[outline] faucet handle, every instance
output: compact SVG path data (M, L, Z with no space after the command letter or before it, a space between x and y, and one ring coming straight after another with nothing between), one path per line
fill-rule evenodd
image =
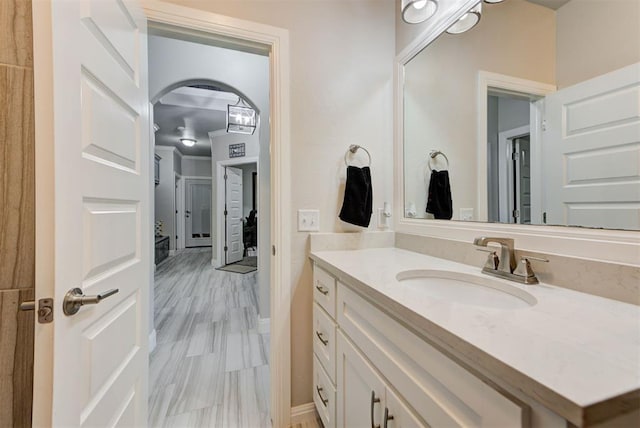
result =
M520 257L521 261L522 259L544 262L549 262L549 259L537 257L531 256L522 256Z
M514 274L528 279L524 283L533 284L538 283L538 280L533 271L530 264L530 260L545 262L549 262L548 259L531 256L521 256L520 261L517 266L513 273Z
M485 263L484 268L495 270L497 270L499 263L499 258L496 252L496 251L488 249L482 248L476 248L477 251L480 251L488 253L487 259Z

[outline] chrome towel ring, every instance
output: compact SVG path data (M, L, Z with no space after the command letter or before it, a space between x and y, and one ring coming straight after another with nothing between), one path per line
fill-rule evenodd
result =
M350 153L354 154L359 150L357 149L362 149L367 154L368 158L369 161L367 166L371 166L371 156L367 149L359 145L350 145L348 150L345 154L344 159L346 167L347 166L349 166L348 159Z
M438 155L443 156L446 162L446 168L448 171L449 167L449 161L446 155L442 152L438 150L433 150L429 153L429 157L428 164L430 170L433 171L434 168L432 167L431 162L434 158L435 159Z

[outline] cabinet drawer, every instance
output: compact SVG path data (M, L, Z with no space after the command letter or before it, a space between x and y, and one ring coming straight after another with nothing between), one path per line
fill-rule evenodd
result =
M336 376L335 351L336 353L336 324L317 303L314 303L313 314L313 349L316 356L327 372L332 382L335 384Z
M315 301L328 313L331 318L335 319L336 295L336 280L328 273L321 268L314 264L314 272L313 289Z
M317 357L314 356L313 369L313 378L314 382L313 389L313 398L316 409L323 423L324 428L330 428L335 427L336 403L336 390L328 376L324 370Z
M338 284L338 303L337 320L340 327L401 394L403 399L431 426L435 428L442 426L451 427L471 426L476 427L518 427L527 426L528 408L498 392L380 310L369 303L345 285Z

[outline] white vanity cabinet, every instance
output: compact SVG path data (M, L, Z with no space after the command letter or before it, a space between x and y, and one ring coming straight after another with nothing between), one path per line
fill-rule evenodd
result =
M353 428L362 427L398 428L403 427L524 427L529 426L530 410L527 405L496 390L445 355L347 286L339 282L323 269L314 264L313 344L314 350L314 402L325 427Z

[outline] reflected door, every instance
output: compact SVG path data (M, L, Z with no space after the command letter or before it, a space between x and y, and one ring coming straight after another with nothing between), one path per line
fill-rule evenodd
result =
M543 133L543 144L546 224L554 224L634 230L640 230L640 62L621 69L558 91L546 97L546 129Z
M194 247L211 246L211 182L208 180L185 180L185 187L186 196L185 203L185 247Z
M513 179L513 208L512 212L513 218L513 223L526 224L531 224L531 152L530 137L528 135L523 137L514 139L513 144Z

